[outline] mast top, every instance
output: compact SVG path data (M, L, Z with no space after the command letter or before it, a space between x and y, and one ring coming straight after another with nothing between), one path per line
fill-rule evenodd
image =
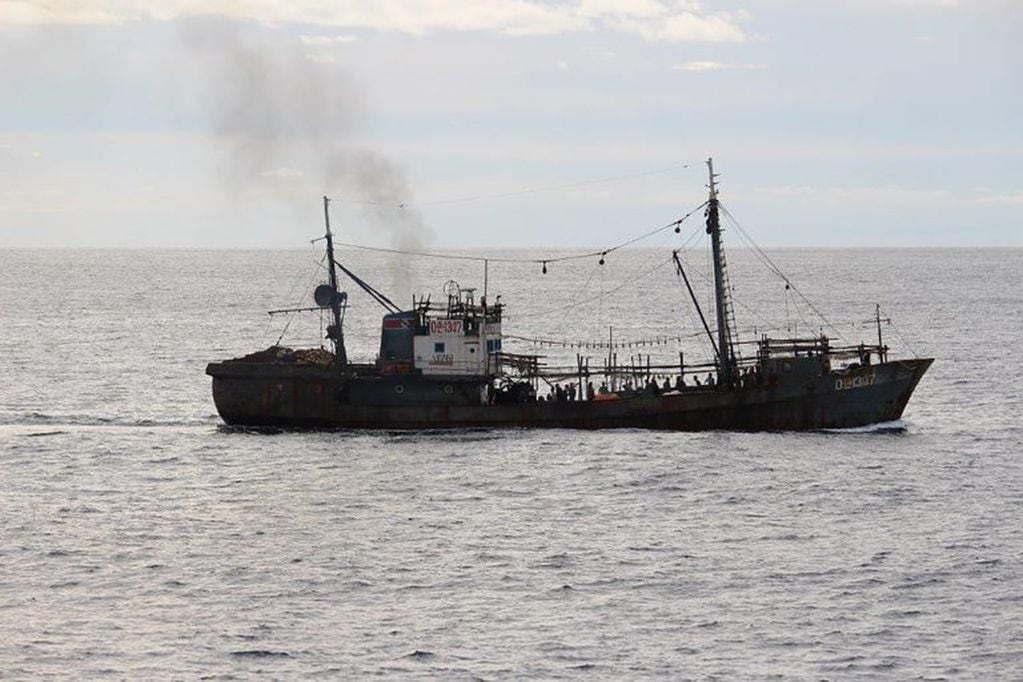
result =
M705 161L708 167L709 177L710 200L717 200L717 188L716 179L719 175L714 173L713 166L713 160L711 156Z
M325 195L323 196L324 212L326 228L326 237L332 237L332 234L330 225L329 212L328 206L331 199Z

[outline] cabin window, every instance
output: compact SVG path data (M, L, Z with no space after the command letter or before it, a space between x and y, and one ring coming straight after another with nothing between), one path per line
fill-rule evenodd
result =
M445 342L436 342L434 345L434 353L445 353Z

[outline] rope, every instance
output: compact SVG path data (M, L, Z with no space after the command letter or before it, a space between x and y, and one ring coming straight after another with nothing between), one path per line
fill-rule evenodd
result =
M914 357L918 359L921 357L918 353L915 347L908 343L908 342L893 321L892 316L885 311L881 312L885 312L888 319L888 325L896 335L904 346L912 353Z
M600 256L602 261L609 254L636 243L669 229L678 227L686 220L705 206L704 202L678 219L640 235L604 249L562 256L554 256L547 258L522 258L491 256L474 256L369 246L360 244L341 242L335 242L337 246L367 251L452 260L465 260L479 262L525 263L546 265L552 263L589 258Z
M608 349L647 347L670 345L672 342L681 343L683 339L698 336L704 332L680 335L663 335L631 341L616 341L611 344L603 342L572 341L556 339L528 337L509 334L503 334L503 338L526 342L536 346L545 346L567 348Z
M609 295L618 291L630 285L647 279L674 261L670 258L654 268L649 270L641 276L634 278L630 278L613 288L599 294L568 305L545 310L531 315L520 317L515 317L515 319L532 318L538 317L557 312L561 312L573 308L577 305L590 302L599 298L606 294Z
M784 273L756 243L745 231L739 223L725 207L719 203L719 207L731 223L737 230L741 238L752 248L754 253L761 262L766 267L788 285L825 324L840 338L840 332L820 310L794 285Z
M308 290L323 266L326 259L326 254L324 254L315 265L312 275L306 282L303 289ZM296 278L293 283L284 300L292 300L292 296L302 279ZM288 313L288 321L285 325L275 345L279 345L288 329L291 319L290 313ZM266 339L266 334L273 320L273 317L268 317L266 325L263 332L262 338ZM303 293L293 307L300 307L301 300L307 295Z
M695 267L692 267L694 261L686 261L688 267L687 272L694 274L706 282L708 286L708 296L709 300L705 303L709 306L714 305L713 296L713 278L709 275ZM768 326L769 322L760 312L746 304L742 300L735 296L733 290L732 301L753 317ZM708 263L707 267L712 269L712 263ZM708 253L708 262L712 258ZM690 312L691 323L693 321L691 311ZM680 258L682 254L680 250Z
M274 345L279 346L291 323L295 318L290 316L287 318L287 322L282 330L280 335Z

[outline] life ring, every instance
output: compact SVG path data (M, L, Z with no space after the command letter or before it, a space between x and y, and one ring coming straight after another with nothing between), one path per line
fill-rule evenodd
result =
M453 395L454 391L454 390L453 386L449 384L450 385L445 385L443 389L444 393L448 395Z
M397 385L396 385L394 389L395 393L399 394L400 395L404 393L405 389L404 385L399 384Z

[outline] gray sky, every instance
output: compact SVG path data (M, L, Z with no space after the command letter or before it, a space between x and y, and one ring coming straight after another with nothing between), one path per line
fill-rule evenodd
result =
M722 175L722 201L763 246L1023 245L1023 4L1018 0L719 0L605 0L545 1L406 0L331 2L321 0L8 2L0 0L0 246L68 246L300 247L321 230L320 194L336 197L335 217L345 239L376 244L445 247L609 244L673 220L705 198L703 159L712 154ZM561 188L496 197L522 189Z

